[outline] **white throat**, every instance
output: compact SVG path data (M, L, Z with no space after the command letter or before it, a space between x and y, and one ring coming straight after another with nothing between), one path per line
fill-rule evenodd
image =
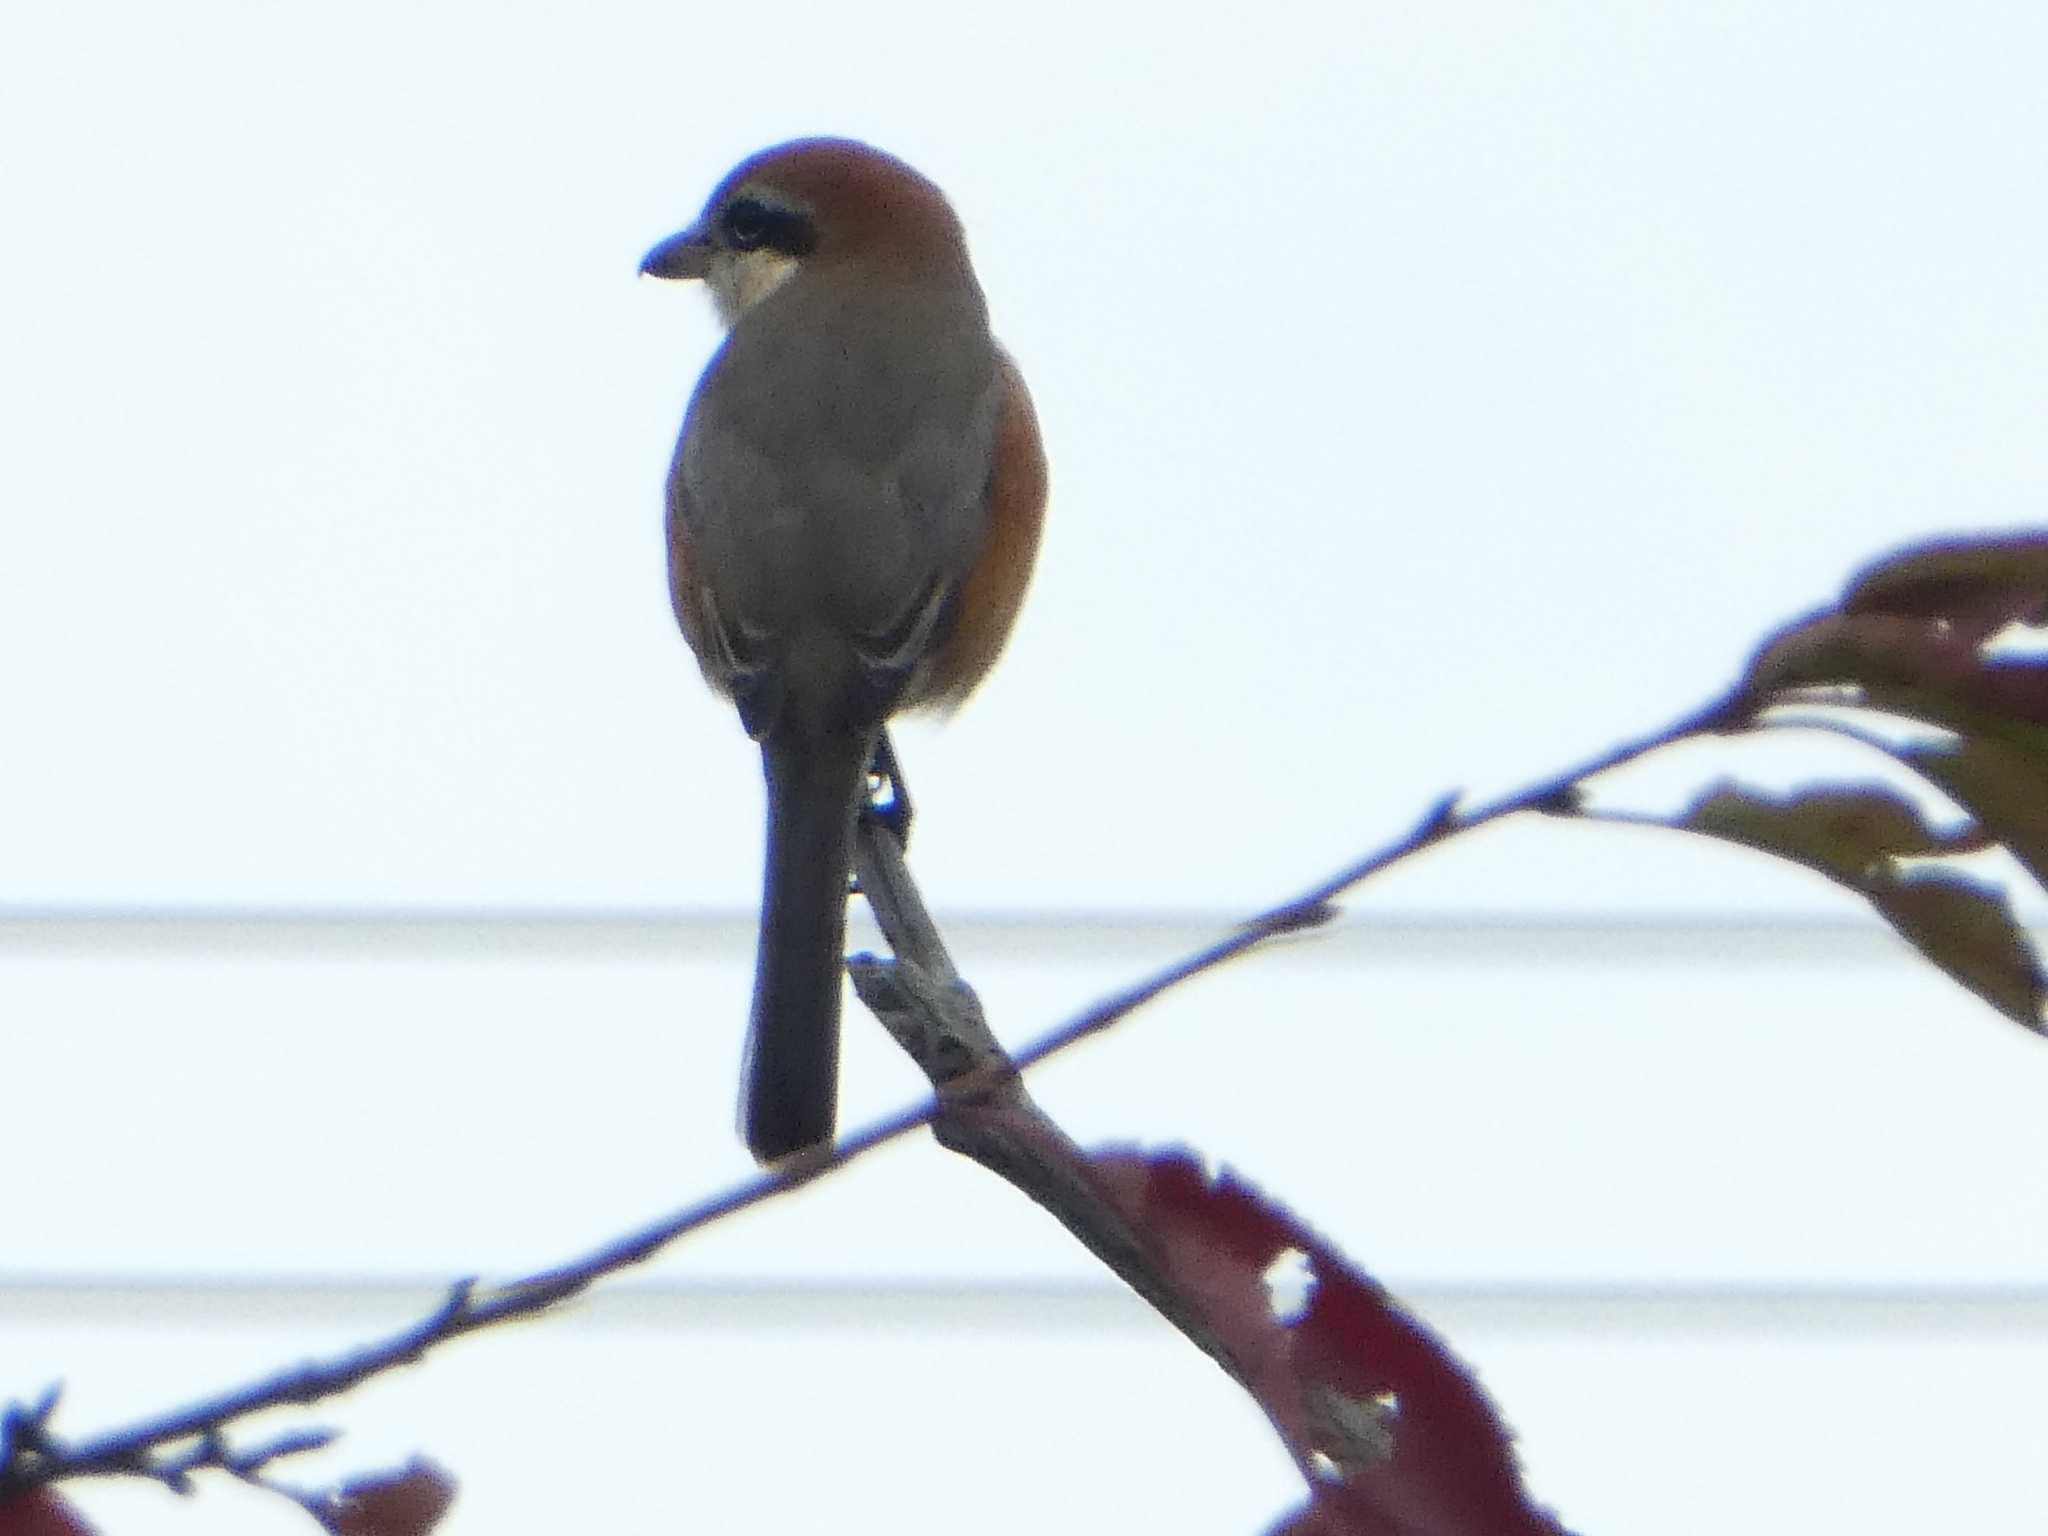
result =
M713 260L707 279L718 315L727 328L732 327L743 314L766 298L796 273L798 258L766 248L751 251L721 254Z

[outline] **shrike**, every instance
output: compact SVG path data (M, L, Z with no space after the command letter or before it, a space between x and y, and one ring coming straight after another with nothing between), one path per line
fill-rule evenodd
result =
M729 334L695 388L670 470L667 489L669 571L674 612L711 688L730 698L762 751L767 791L765 876L742 1108L745 1141L767 1163L833 1138L845 922L854 827L885 721L904 709L954 706L978 684L1001 652L1025 593L1039 541L1048 476L1034 409L1021 375L994 339L958 218L938 188L901 161L851 140L806 139L774 147L745 160L715 188L696 223L650 250L640 270L661 278L704 280Z

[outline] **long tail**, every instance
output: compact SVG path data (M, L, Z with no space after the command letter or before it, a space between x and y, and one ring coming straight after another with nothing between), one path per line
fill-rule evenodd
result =
M744 1078L743 1133L753 1155L765 1164L832 1138L835 1126L838 1048L848 886L855 816L866 786L872 743L857 733L814 742L763 741L763 758L767 789L767 846L757 966Z

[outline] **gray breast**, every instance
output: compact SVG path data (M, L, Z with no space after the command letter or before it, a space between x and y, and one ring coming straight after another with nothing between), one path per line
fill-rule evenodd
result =
M961 580L979 549L1000 392L996 353L978 292L825 284L821 293L798 279L743 317L699 384L670 475L670 512L685 526L698 579L710 589L741 647L772 670L777 651L829 659L836 644L847 661L898 642L917 612Z

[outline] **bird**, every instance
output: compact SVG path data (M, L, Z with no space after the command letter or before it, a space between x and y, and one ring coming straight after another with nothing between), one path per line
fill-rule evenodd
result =
M834 1138L842 977L854 830L888 719L908 709L951 710L981 682L1005 646L1035 567L1048 491L1048 468L1034 403L1016 363L994 338L960 219L938 186L898 158L853 139L816 137L782 143L745 158L716 185L695 221L646 253L642 274L705 284L727 334L695 385L666 480L668 571L674 615L709 687L729 699L761 752L767 805L762 902L740 1112L742 1134L755 1159L770 1167Z

